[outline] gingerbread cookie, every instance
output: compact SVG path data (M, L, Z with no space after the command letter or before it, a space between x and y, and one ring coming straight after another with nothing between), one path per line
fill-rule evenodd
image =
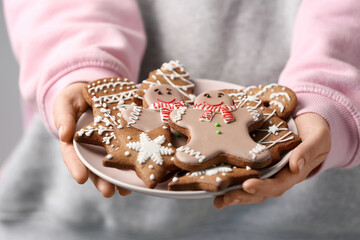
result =
M236 185L240 185L246 180L250 178L259 178L259 171L253 170L249 167L245 168L238 168L234 166L228 165L220 165L203 170L194 172L186 172L184 171L179 173L172 178L168 185L168 190L179 191L196 190L217 191L221 191L231 186Z
M174 61L173 60L169 62L162 64L161 68L150 72L148 79L142 81L140 89L137 93L136 98L137 102L139 105L145 93L148 88L154 85L169 85L177 89L178 92L183 95L184 101L187 103L192 103L196 97L193 95L194 89L194 84L189 78L189 74L184 67L178 60Z
M257 110L252 110L235 106L232 99L228 95L221 91L211 91L200 94L195 100L194 108L184 108L173 111L170 115L170 119L169 123L171 127L189 137L186 145L178 148L175 157L175 164L180 168L189 171L197 171L206 169L214 165L225 163L240 167L263 168L271 163L271 153L265 146L257 143L251 139L249 132L261 127L263 120L263 115L261 111Z
M107 152L110 153L118 149L119 145L114 134L114 128L121 127L120 120L121 111L134 104L133 101L133 97L136 91L138 91L134 83L125 78L115 78L108 78L96 80L89 83L83 89L82 94L86 101L92 108L94 119L94 121L81 129L75 134L74 139L79 142L97 145L104 146Z
M134 107L126 109L122 114L121 123L123 127L115 129L115 135L120 144L119 149L113 152L103 161L103 165L109 167L113 167L121 169L130 169L135 170L138 176L145 184L149 188L154 188L158 183L163 181L171 172L177 169L173 162L174 158L175 150L171 143L171 135L170 128L167 124L168 117L171 110L186 106L181 95L176 89L168 85L157 85L148 89L144 97L144 103L150 108Z
M248 96L251 96L260 100L261 100L262 104L267 107L276 111L276 115L281 119L285 119L291 115L294 111L297 105L297 99L295 93L290 89L286 87L273 83L273 84L253 86L250 86L240 91L244 93Z
M269 91L273 94L282 96L283 100L275 99L275 100L283 102L280 104L265 104L259 97L264 95L267 96L272 95L266 92L261 94L257 91L253 92L249 90L255 89L258 90L260 87L253 88L251 87L241 90L232 89L222 90L231 96L235 103L240 108L245 108L251 111L256 110L261 110L265 118L264 123L261 127L253 131L250 135L254 141L255 141L259 144L264 145L271 153L272 163L275 163L279 161L282 153L291 150L300 144L301 140L297 135L290 131L286 122L278 116L279 114L283 118L287 118L296 107L297 102L295 94L290 89L273 84L261 87L261 89L266 90L272 89L275 91ZM293 101L288 101L288 96L292 96ZM255 94L253 95L246 95L248 94ZM280 108L279 106L284 106ZM282 91L286 90L286 92Z

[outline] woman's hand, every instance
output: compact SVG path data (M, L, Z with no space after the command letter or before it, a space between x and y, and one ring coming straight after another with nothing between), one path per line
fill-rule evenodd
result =
M101 192L103 196L108 198L113 196L115 191L115 186L92 173L87 168L79 159L74 149L72 141L76 128L76 123L79 118L89 106L86 102L81 93L82 89L86 84L84 83L76 83L66 87L56 98L54 102L54 117L55 125L59 133L59 137L63 159L73 178L80 184L85 183L89 177L97 189ZM119 194L123 196L129 195L131 193L129 190L123 189L117 187Z
M298 116L295 120L302 143L294 149L290 157L289 164L272 178L263 180L257 179L247 179L242 185L242 189L229 192L222 196L219 196L214 199L214 203L215 207L220 209L230 205L260 203L271 197L279 197L296 184L305 180L309 174L316 170L325 159L329 153L331 145L330 132L327 122L320 116L312 113L309 113Z

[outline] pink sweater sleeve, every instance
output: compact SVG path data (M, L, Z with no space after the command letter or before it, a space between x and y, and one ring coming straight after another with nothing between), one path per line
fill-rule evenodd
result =
M53 102L56 95L66 86L75 82L93 80L99 78L113 76L124 76L136 82L142 56L145 48L146 39L139 9L135 0L58 0L54 1L44 0L4 0L5 16L12 46L20 66L20 89L22 97L26 103L39 111L43 118L45 124L52 133L57 136L57 132L53 122Z
M293 37L291 56L280 78L280 84L288 86L296 92L299 102L296 115L307 113L316 113L325 118L330 127L332 144L330 153L320 169L320 172L330 168L345 168L352 167L360 163L359 139L360 135L360 32L360 9L358 0L304 0L299 10L295 25Z

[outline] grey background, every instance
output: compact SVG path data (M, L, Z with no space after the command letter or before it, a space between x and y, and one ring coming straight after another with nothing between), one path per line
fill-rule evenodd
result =
M2 2L1 0L0 9L0 72L1 76L0 97L1 107L0 116L0 124L1 128L0 135L0 165L6 159L19 141L23 130L21 111L20 96L18 85L18 75L19 69L11 48L5 22Z

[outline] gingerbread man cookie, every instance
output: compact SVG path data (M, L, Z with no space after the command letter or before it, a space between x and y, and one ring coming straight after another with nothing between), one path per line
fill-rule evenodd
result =
M74 139L79 142L97 145L104 146L107 152L109 153L116 150L119 146L119 145L114 134L114 128L121 127L120 120L121 111L127 107L133 105L133 96L138 89L135 87L134 83L125 78L119 78L116 77L112 78L108 78L96 80L89 83L83 89L82 94L86 101L91 106L93 111L94 121L81 129L75 134Z
M245 168L237 168L237 167L225 164L226 165L221 165L212 167L208 169L203 170L194 172L187 172L183 171L175 175L169 183L168 188L169 190L178 191L196 190L217 191L221 191L231 186L236 185L242 184L246 180L250 178L259 178L259 171L253 170L249 167Z
M257 87L250 87L240 90L232 89L222 90L231 96L235 103L240 108L245 108L251 111L256 110L261 110L265 117L263 126L255 130L250 134L253 140L260 144L265 146L271 152L272 158L272 163L275 163L279 161L282 153L291 150L301 143L301 139L288 128L287 122L282 119L288 117L296 107L297 102L295 94L288 88L274 84ZM268 104L268 100L274 98L274 96L282 96L280 100L279 97L274 101L278 101L281 104ZM265 95L265 103L261 99ZM289 96L292 101L289 101ZM270 97L272 93L272 98Z
M195 99L195 103L193 108L174 110L170 115L169 125L173 128L189 137L186 145L178 148L175 157L175 164L180 168L189 171L197 171L206 169L214 165L225 163L240 167L263 168L271 163L271 155L264 145L259 144L252 140L249 133L262 125L263 119L263 115L261 111L257 110L251 110L234 106L233 101L228 95L221 91L209 91L201 94Z
M145 184L149 188L154 188L160 182L164 181L167 175L178 168L173 164L175 149L172 145L170 128L167 123L169 112L173 109L185 106L182 95L178 93L176 89L168 85L157 85L148 89L144 97L144 104L150 108L132 107L125 110L122 114L121 123L123 127L115 129L115 135L120 144L119 149L110 155L103 161L103 165L109 167L113 167L121 169L130 169L135 170L138 176Z
M153 71L150 73L148 79L143 80L139 91L138 91L135 99L138 100L137 104L141 105L139 101L143 98L144 94L149 87L156 85L169 85L177 89L177 91L183 96L185 103L191 103L195 100L195 95L193 95L194 89L194 84L189 78L189 73L185 69L183 65L177 60L173 61L162 64L161 68Z

